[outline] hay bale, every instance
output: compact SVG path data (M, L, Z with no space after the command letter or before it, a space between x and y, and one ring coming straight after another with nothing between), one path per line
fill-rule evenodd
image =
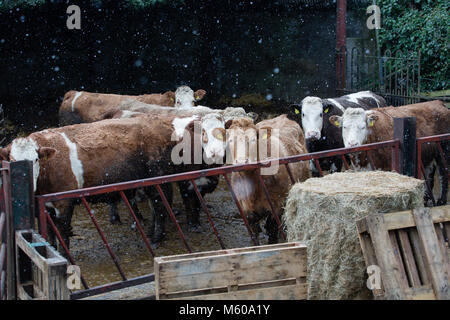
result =
M291 188L287 201L283 221L287 228L288 241L304 241L308 247L308 299L347 299L370 298L373 296L366 286L367 275L365 269L365 264L359 242L355 221L375 212L395 212L423 206L424 185L423 181L390 172L377 171L371 172L347 172L341 173L334 173L321 178L312 178L302 183L297 183Z

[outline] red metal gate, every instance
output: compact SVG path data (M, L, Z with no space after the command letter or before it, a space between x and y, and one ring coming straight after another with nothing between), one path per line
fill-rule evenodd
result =
M254 245L259 244L249 224L235 193L228 175L233 172L255 170L259 176L258 182L261 186L271 208L281 236L285 239L285 235L279 217L275 215L275 210L270 198L270 193L260 173L260 169L276 164L285 166L292 183L295 183L294 177L288 164L303 161L314 161L321 175L323 175L318 159L338 156L343 160L345 168L349 168L345 155L357 152L367 152L370 160L370 152L380 148L392 148L392 169L398 171L399 147L399 139L364 145L359 147L338 149L308 154L297 155L273 160L247 164L235 165L152 178L68 191L37 196L39 219L39 231L47 239L47 226L53 231L72 265L77 264L69 249L64 242L62 237L45 206L47 202L69 199L79 199L85 208L97 231L122 280L114 283L90 289L85 279L81 275L81 281L86 290L73 293L71 299L80 298L154 280L153 274L132 279L128 279L122 269L119 260L111 248L105 235L91 209L86 197L116 192L120 195L136 225L149 254L154 257L154 251L142 227L125 194L125 190L154 186L159 194L170 218L176 227L177 232L187 252L193 252L187 241L171 207L161 187L162 184L183 181L190 181L200 202L202 207L206 214L212 231L214 233L220 247L225 250L225 246L218 232L204 199L200 193L194 179L204 177L223 176L239 213L244 223L248 233ZM372 170L376 168L371 160Z

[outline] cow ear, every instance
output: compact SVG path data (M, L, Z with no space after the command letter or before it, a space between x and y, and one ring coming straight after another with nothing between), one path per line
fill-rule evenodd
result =
M328 114L332 112L334 107L332 104L326 103L322 100L323 112L323 113Z
M4 148L0 148L0 159L3 160L7 161L11 160L9 158L11 148L12 147L8 146Z
M343 117L334 115L329 118L330 123L334 125L336 127L340 128L342 125L342 118Z
M48 147L40 147L38 151L39 160L40 159L42 159L47 160L52 158L56 153L56 149Z
M225 129L229 129L233 122L233 121L231 118L229 121L228 119L225 123L225 127L224 125Z
M288 109L296 115L301 115L301 112L302 106L297 104L294 104L290 105Z
M171 91L168 91L163 94L166 95L169 99L171 103L174 103L175 101L175 93Z
M261 127L258 132L259 138L263 140L269 140L271 136L272 132L272 128L270 127Z
M247 113L247 116L250 117L253 121L255 123L259 117L260 116L256 113L254 112L251 112Z
M194 97L196 101L202 100L206 93L206 91L202 89L197 90L194 94Z
M366 122L367 120L367 126L369 127L373 127L375 123L378 120L378 116L377 115L370 112L371 113L366 113L367 117Z

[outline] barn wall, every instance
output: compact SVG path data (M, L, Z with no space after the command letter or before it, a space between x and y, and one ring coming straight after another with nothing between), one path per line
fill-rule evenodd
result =
M66 25L66 4L49 3L29 9L21 8L0 11L0 103L4 106L7 118L27 131L57 124L57 110L65 92L71 89L129 94L166 91L184 83L194 88L205 88L208 93L206 104L211 105L250 93L257 93L276 106L301 100L306 95L333 96L335 91L335 5L317 8L301 6L276 6L271 0L268 5L252 7L233 0L227 1L206 1L202 5L186 0L184 5L168 3L142 9L124 7L116 2L106 5L99 1L80 6L82 10L81 30L67 30Z

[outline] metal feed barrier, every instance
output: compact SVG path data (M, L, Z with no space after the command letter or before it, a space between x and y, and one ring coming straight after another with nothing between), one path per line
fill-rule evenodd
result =
M256 170L259 174L258 181L264 192L269 205L273 208L270 198L270 193L259 171L263 168L276 164L285 166L292 182L295 182L288 164L303 161L314 161L321 175L323 175L319 160L328 157L340 157L346 170L350 168L345 155L357 152L366 152L372 169L376 169L370 152L382 148L390 148L392 153L392 160L391 169L401 173L414 176L418 173L415 169L415 152L419 153L420 146L424 143L441 142L445 140L450 140L450 134L432 137L418 138L416 144L415 135L406 134L409 123L407 119L396 119L393 140L364 145L359 147L338 149L308 154L297 155L273 160L247 164L227 166L217 168L138 180L108 185L37 196L31 198L36 200L36 206L40 234L47 240L47 226L54 232L59 243L63 249L71 264L77 265L69 249L65 244L60 233L45 206L45 202L69 199L80 199L101 238L122 280L112 283L90 288L81 273L81 281L85 289L71 293L70 298L77 299L136 285L148 282L154 281L154 273L130 279L126 277L115 254L91 210L87 197L115 192L119 193L137 227L147 250L151 256L155 256L153 248L133 210L125 194L125 190L154 186L164 202L167 213L176 227L177 233L187 252L192 252L191 248L161 187L162 184L180 181L190 181L207 216L211 229L217 240L220 247L224 250L225 246L215 225L204 199L201 195L194 180L201 177L223 176L233 199L253 243L257 245L257 240L249 225L230 182L228 175L233 172ZM32 185L32 175L31 166L25 161L13 163L3 162L2 174L3 180L1 196L4 201L0 201L5 222L0 219L0 227L8 225L7 208L8 204L12 206L14 230L34 228L34 219L30 219L30 212L33 212L34 201L23 199L21 203L11 202L11 192L15 199L21 199L17 190L11 188L9 175L21 180L22 188L30 189ZM12 272L4 276L12 285L6 286L9 298L14 299L14 294L9 295L9 288L14 287L14 267ZM282 238L284 235L281 223L278 217L274 217ZM418 156L417 160L419 169L421 160ZM1 243L8 245L8 238ZM441 156L446 155L441 149ZM14 171L19 169L20 175ZM413 136L413 141L407 141ZM28 176L23 174L28 170ZM4 265L3 257L0 261ZM13 245L10 250L15 250ZM0 231L4 232L4 227Z
M270 197L270 193L260 173L260 169L276 164L285 166L292 183L295 183L294 177L288 164L303 161L314 161L321 175L323 175L318 159L339 156L344 162L345 168L349 168L345 155L356 152L368 152L370 160L370 151L382 148L391 148L393 158L392 169L398 171L398 165L400 140L396 139L352 148L345 148L300 155L248 164L235 165L152 178L95 187L37 196L39 219L39 230L45 239L47 235L47 226L49 226L56 236L71 264L76 264L74 258L65 244L59 231L45 207L46 202L68 199L80 199L99 234L117 270L121 277L122 281L93 288L89 288L85 280L81 275L81 280L85 290L72 293L72 299L77 299L134 285L155 280L153 274L146 276L130 279L126 277L115 254L112 250L85 197L115 192L119 192L141 236L150 255L154 257L155 255L150 243L124 192L126 190L152 186L156 188L172 221L176 227L177 232L188 253L192 251L174 214L173 210L160 186L165 183L169 183L181 181L190 181L205 212L212 230L221 248L225 250L225 246L216 228L204 199L198 190L195 179L202 177L223 176L233 199L254 245L259 244L248 222L231 184L228 174L235 172L256 170L259 174L258 181L264 192L267 201L272 209L272 213L282 237L286 239L279 217L274 214L275 210ZM372 168L376 169L372 161Z

